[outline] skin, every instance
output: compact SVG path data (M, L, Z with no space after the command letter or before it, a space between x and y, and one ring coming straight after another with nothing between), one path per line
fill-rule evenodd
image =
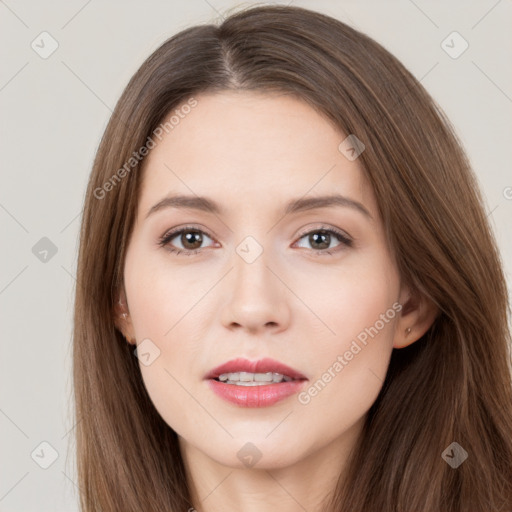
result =
M177 432L195 507L199 511L271 511L322 510L322 501L331 493L360 432L367 413L381 389L393 348L404 347L421 337L436 317L432 307L402 284L387 244L374 195L358 159L350 162L337 148L346 136L303 101L284 95L231 91L197 96L198 105L151 150L145 162L144 177L135 226L127 250L116 324L130 343L140 343L148 337L161 353L149 366L139 363L143 379L155 407L167 424ZM255 360L268 356L295 368L308 378L305 388L316 382L351 345L357 335L374 324L395 302L404 306L307 405L299 402L297 394L266 408L242 408L221 399L209 389L204 377L213 368L237 356ZM282 208L290 199L338 193L364 205L371 218L352 207L334 206L283 215ZM199 253L175 255L157 241L173 228L190 225L205 232ZM212 197L226 211L218 214L181 208L163 208L146 217L149 210L170 192ZM315 244L307 234L322 229L337 228L354 240L351 248L332 235L329 242L332 255L322 254L321 241ZM250 264L235 251L247 235L253 237L264 251ZM257 447L262 457L253 467L246 467L236 454L248 441ZM192 250L194 246L178 234L169 245Z

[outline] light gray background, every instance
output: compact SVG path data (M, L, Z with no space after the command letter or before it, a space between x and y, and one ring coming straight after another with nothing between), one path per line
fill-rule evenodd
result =
M0 82L2 185L0 196L1 239L7 245L0 271L0 288L2 351L0 362L0 512L78 511L71 398L71 336L79 215L94 153L113 108L127 82L145 58L172 34L193 24L213 21L237 5L249 5L224 0L156 1L60 1L49 2L0 0ZM510 63L512 44L512 4L510 0L452 1L298 1L292 3L329 14L370 35L400 59L440 104L456 127L481 183L489 213L502 254L510 288L512 265L512 243L509 226L512 211L511 134L512 70ZM457 60L450 57L440 45L452 31L458 31L470 46ZM45 30L60 44L51 56L43 60L30 45ZM39 260L31 250L42 237L48 237L59 251L45 263ZM51 462L51 451L40 442L48 442L60 455L48 469L42 469L30 456L40 463Z

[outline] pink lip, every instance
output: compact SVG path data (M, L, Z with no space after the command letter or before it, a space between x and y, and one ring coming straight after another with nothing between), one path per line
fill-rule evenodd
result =
M300 391L304 386L306 380L298 380L258 386L240 386L224 383L213 379L209 379L208 384L215 393L222 398L241 407L263 407L270 406Z
M225 373L245 372L256 373L269 373L267 372L279 373L297 380L306 380L307 378L302 374L296 370L284 364L272 359L266 358L256 361L252 361L242 358L238 358L227 362L211 370L205 377L205 379L214 379Z
M257 361L251 361L240 358L228 362L215 368L205 377L211 389L220 397L239 406L246 407L263 407L272 405L300 391L308 379L299 372L277 361L267 358ZM214 380L223 373L243 372L264 373L270 372L277 373L296 379L292 381L253 386L239 386Z

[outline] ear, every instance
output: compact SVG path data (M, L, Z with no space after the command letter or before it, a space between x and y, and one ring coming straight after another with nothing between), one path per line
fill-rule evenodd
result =
M432 325L439 313L439 308L428 298L416 290L412 290L408 287L403 287L401 291L399 301L402 306L399 319L396 324L393 348L403 348L410 345L422 337Z
M124 336L128 343L135 345L136 341L133 327L127 303L125 291L124 292L124 286L118 294L118 298L114 308L114 322L116 327Z

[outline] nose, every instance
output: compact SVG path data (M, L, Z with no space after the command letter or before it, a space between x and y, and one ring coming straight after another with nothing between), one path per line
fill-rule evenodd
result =
M250 264L236 254L234 255L234 269L226 277L224 284L223 292L228 299L223 305L221 316L222 324L230 330L242 329L252 333L260 333L269 330L275 333L287 329L290 319L290 311L288 301L290 293L284 283L285 279L274 268L268 267L264 253Z

